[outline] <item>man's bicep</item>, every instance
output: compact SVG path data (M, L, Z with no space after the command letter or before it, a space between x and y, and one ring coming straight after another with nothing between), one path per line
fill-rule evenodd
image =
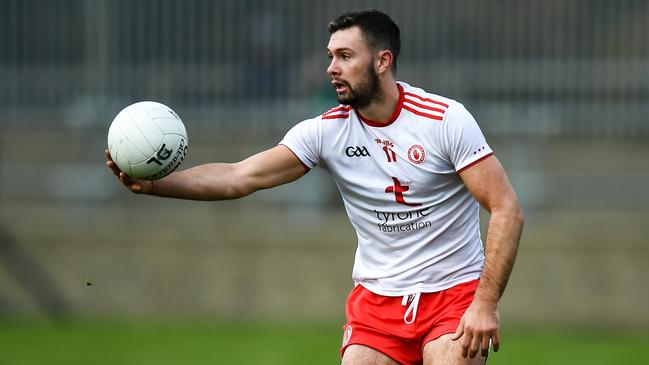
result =
M460 172L459 174L467 188L482 207L491 212L495 208L503 207L512 204L518 204L517 198L502 166L495 156L491 155L483 160L468 168Z
M244 186L246 190L254 191L273 187L294 181L304 175L308 170L305 166L289 148L283 145L280 145L254 155L236 164L237 168L238 182Z

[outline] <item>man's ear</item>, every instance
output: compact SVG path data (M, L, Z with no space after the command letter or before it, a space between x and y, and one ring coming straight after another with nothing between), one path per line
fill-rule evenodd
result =
M377 53L377 58L375 64L376 74L382 74L392 69L393 57L391 51L387 50L382 50Z

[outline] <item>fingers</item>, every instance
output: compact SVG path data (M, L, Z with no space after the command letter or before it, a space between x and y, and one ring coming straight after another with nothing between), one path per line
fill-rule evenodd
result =
M115 176L119 177L119 173L121 172L114 162L112 161L106 161L106 165L111 171Z
M108 159L108 161L106 161L106 165L113 173L122 183L130 188L130 187L134 182L129 176L122 171L121 171L117 165L112 159L108 150L105 150L105 153Z
M473 338L472 333L468 332L464 334L464 339L461 344L462 352L462 357L467 358L469 355L470 349L472 342Z
M498 315L497 311L490 307L486 308L478 303L473 303L464 314L456 331L452 339L454 341L461 339L460 344L462 355L465 359L468 357L472 359L476 357L479 352L484 357L486 357L493 343L494 351L498 351L500 345L499 334Z
M494 352L498 352L500 347L500 343L499 334L497 331L492 337L492 343Z
M136 188L138 184L125 173L121 171L119 171L118 176L120 181L131 190L135 191L134 188ZM139 189L140 188L136 189L139 190Z
M105 149L104 153L105 153L107 160L105 164L120 181L120 182L126 186L131 190L135 190L133 188L134 183L129 176L122 172L116 164L112 159L109 150Z
M479 336L475 336L471 338L470 344L468 350L468 357L471 359L475 358L475 357L480 349L481 345L481 337Z
M494 352L497 352L499 348L499 341L497 333L493 334L487 333L473 335L469 332L466 332L464 341L461 343L462 349L462 356L466 358L467 357L472 359L476 357L479 352L482 357L487 357L493 343Z
M464 318L462 318L459 325L454 334L454 335L451 339L452 341L456 341L462 337L464 333Z
M133 192L138 193L142 190L140 184L132 179L127 175L123 172L120 171L118 175L120 182Z
M472 359L476 357L479 352L482 357L486 357L490 351L492 344L493 346L494 352L497 352L500 346L498 331L492 332L488 331L484 332L480 331L473 331L469 328L465 328L464 324L462 321L451 340L456 341L463 338L460 344L463 357Z
M108 149L104 149L106 150L104 152L107 159L106 164L107 167L112 171L115 176L119 177L119 175L121 171L117 166L113 160Z
M477 337L474 337L471 331L465 331L465 320L463 316L459 325L454 335L451 339L452 341L456 341L463 337L464 337L460 345L462 350L462 357L467 358L472 350L473 347L478 346L479 348L479 344L477 345L473 344L474 340L477 340ZM475 354L471 357L471 358L475 357Z
M481 353L482 357L486 357L488 355L490 347L491 339L492 338L488 336L484 336L482 339L480 346L481 350Z
M474 335L470 332L465 332L463 341L461 343L462 357L467 358L474 359L479 352L482 357L486 357L489 353L491 337L487 334L483 335Z
M152 183L147 181L140 180L132 178L122 171L119 168L116 164L111 158L109 150L105 149L104 153L105 153L107 160L106 165L120 181L124 185L130 190L135 193L147 193L152 191Z

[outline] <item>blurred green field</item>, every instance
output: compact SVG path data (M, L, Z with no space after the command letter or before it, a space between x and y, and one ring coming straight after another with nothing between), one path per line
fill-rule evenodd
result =
M229 322L204 324L167 322L146 323L142 321L128 322L67 322L59 323L0 321L0 364L7 365L46 364L52 365L101 364L156 364L335 364L340 362L337 353L340 340L339 325L311 324L282 325L265 323ZM648 364L646 350L649 346L649 334L612 332L507 330L503 332L503 346L500 352L492 355L489 364Z

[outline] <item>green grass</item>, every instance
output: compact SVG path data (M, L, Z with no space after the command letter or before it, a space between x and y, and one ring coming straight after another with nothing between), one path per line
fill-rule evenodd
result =
M649 333L635 331L621 332L602 329L586 331L582 330L564 330L550 331L546 330L535 332L529 330L523 331L504 331L500 352L491 355L489 365L496 364L516 364L535 365L558 364L577 364L600 365L609 364L632 365L644 365L649 364L649 356L646 351L649 347Z
M172 364L303 364L305 358L313 358L312 364L330 364L338 362L337 348L340 342L336 327L314 326L274 326L261 324L233 323L203 325L199 324L95 323L74 322L65 324L51 325L39 323L23 324L15 323L0 325L0 363L6 365L47 364L51 365L96 364L126 365L131 364L153 364L157 365Z
M46 364L50 365L157 364L334 364L339 363L338 351L340 342L340 330L338 325L281 325L225 322L208 324L187 323L105 322L68 322L56 325L33 321L29 322L0 322L0 364L8 365ZM489 364L623 364L628 365L648 363L646 351L649 346L649 334L549 331L537 332L529 331L504 331L501 352L492 355Z

